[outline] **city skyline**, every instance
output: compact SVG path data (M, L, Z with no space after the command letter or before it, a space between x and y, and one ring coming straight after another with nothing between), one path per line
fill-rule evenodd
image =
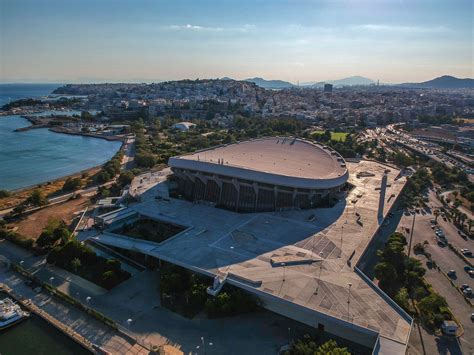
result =
M184 79L228 77L243 79L255 77L284 80L292 82L323 81L358 75L386 83L416 82L428 80L443 75L451 75L462 78L473 77L472 6L470 1L456 1L454 5L444 1L417 1L413 2L393 1L296 1L291 3L278 1L202 2L178 1L171 3L148 1L101 1L61 1L1 0L1 47L2 57L0 82L147 82Z

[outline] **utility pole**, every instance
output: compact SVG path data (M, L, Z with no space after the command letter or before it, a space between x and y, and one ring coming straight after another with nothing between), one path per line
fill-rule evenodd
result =
M413 218L412 225L410 233L410 238L408 248L408 257L410 257L411 249L412 242L414 229L416 214L416 210L412 211L414 212Z

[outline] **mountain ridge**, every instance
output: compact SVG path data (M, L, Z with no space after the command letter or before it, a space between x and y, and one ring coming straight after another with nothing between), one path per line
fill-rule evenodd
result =
M474 79L470 78L457 78L453 76L448 75L444 75L439 77L426 81L418 83L407 83L397 84L396 86L402 87L413 88L422 88L445 89L453 89L474 88Z

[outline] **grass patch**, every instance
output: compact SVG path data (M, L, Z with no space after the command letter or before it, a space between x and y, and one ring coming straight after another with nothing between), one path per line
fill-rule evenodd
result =
M346 132L331 132L331 140L336 141L345 142L347 137L350 134ZM312 136L317 135L321 135L325 133L325 131L320 130L316 130L311 133Z

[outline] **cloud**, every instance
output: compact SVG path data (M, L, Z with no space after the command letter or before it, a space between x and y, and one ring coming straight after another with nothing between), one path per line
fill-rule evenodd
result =
M166 29L173 30L197 31L214 31L218 32L223 30L223 28L219 27L207 27L198 25L186 24L184 25L170 25L165 27Z
M417 26L388 25L382 24L364 24L362 25L354 26L353 29L358 30L364 30L374 32L385 32L396 33L419 34L432 34L449 33L453 31L451 29L444 26L427 27Z
M256 26L251 24L245 24L241 26L233 27L212 27L199 25L187 24L181 25L176 24L170 25L164 27L165 29L170 30L178 31L201 32L240 32L245 33L253 31L256 29Z

